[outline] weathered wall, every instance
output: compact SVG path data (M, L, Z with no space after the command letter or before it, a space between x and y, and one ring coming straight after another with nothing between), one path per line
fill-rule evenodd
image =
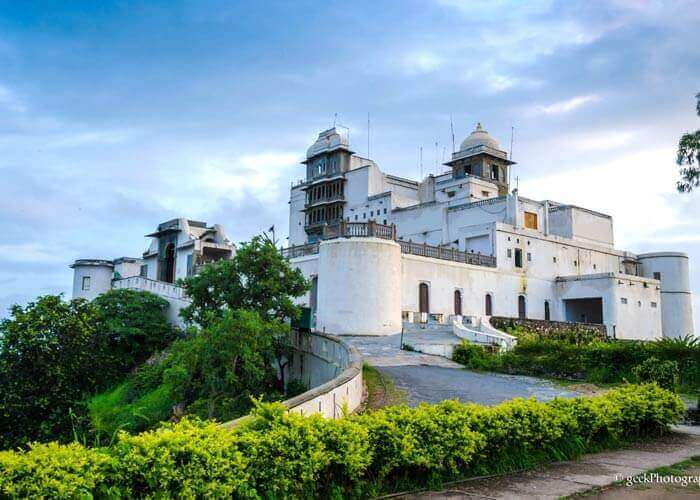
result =
M290 411L306 414L319 413L328 418L342 417L344 406L349 413L358 408L362 401L363 384L361 356L357 350L343 342L340 338L320 333L302 334L295 335L296 350L290 372L292 376L300 379L310 387L308 391L284 402Z

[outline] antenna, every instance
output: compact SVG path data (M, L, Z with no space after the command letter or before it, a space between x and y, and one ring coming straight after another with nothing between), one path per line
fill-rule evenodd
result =
M368 160L370 157L370 114L368 111L367 116L367 154Z
M435 144L435 175L438 175L438 157L439 159L438 152L438 142L436 139Z
M423 148L421 145L419 148L419 156L420 176L420 180L422 183L423 177Z
M514 130L515 130L514 126L511 126L511 135L510 146L509 159L512 160L512 156L514 139Z
M456 152L455 151L455 139L453 123L452 115L450 113L450 126L451 130L452 146L452 153Z
M445 162L446 146L443 146L442 159L443 164Z

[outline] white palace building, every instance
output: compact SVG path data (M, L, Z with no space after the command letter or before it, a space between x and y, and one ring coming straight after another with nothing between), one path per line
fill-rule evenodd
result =
M321 132L305 156L305 178L290 187L289 246L281 251L312 283L311 291L299 301L312 309L316 330L339 335L389 335L416 328L447 328L460 337L507 347L513 338L490 327L490 316L600 324L611 338L648 340L694 334L687 254L676 252L636 254L614 248L612 217L595 211L550 200L537 201L523 197L508 184L513 160L479 124L446 164L446 172L419 182L383 173L374 161L354 154L345 133L335 128ZM79 259L70 266L74 269L73 296L91 299L113 287L148 290L169 299L171 320L180 322L177 313L189 301L175 280L195 273L206 262L233 257L236 249L221 226L181 218L161 223L151 237L152 243L141 258Z
M614 248L612 217L596 211L555 201L527 199L509 187L510 169L515 164L479 123L446 164L446 172L419 182L383 173L374 161L354 154L344 131L334 128L321 132L306 154L304 179L291 186L288 257L312 282L312 290L303 300L314 310L317 330L342 335L392 335L416 324L460 324L485 334L493 333L487 318L495 316L603 324L609 337L625 339L649 339L693 335L692 305L687 254L677 252L635 253Z

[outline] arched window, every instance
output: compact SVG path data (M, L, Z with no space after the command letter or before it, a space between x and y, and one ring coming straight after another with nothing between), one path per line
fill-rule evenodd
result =
M493 313L492 297L491 294L486 294L485 299L485 315L490 317Z
M518 317L521 319L526 319L527 317L526 306L526 301L525 296L521 295L519 295L518 300Z
M462 314L462 298L461 291L459 290L455 290L454 293L454 314L457 315L461 316Z
M549 301L545 301L544 304L544 317L545 321L550 321L550 306Z
M165 253L164 268L164 277L163 281L170 283L174 283L175 271L175 248L173 244L169 243L166 247Z
M429 289L428 284L422 282L419 286L419 312L424 313L429 313Z

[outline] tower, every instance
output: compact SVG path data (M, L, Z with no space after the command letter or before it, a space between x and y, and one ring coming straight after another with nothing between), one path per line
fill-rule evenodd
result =
M345 174L350 168L350 159L353 152L349 148L349 140L346 133L334 127L320 133L314 144L307 151L306 160L301 163L306 164L305 199L304 209L305 217L304 227L309 243L318 240L321 236L325 225L342 220L345 201Z
M498 141L484 130L481 123L477 123L475 130L461 143L459 151L452 154L452 159L444 164L452 168L454 179L464 178L469 175L479 177L497 185L499 197L509 193L509 168L516 163L508 158L507 152L502 150Z

